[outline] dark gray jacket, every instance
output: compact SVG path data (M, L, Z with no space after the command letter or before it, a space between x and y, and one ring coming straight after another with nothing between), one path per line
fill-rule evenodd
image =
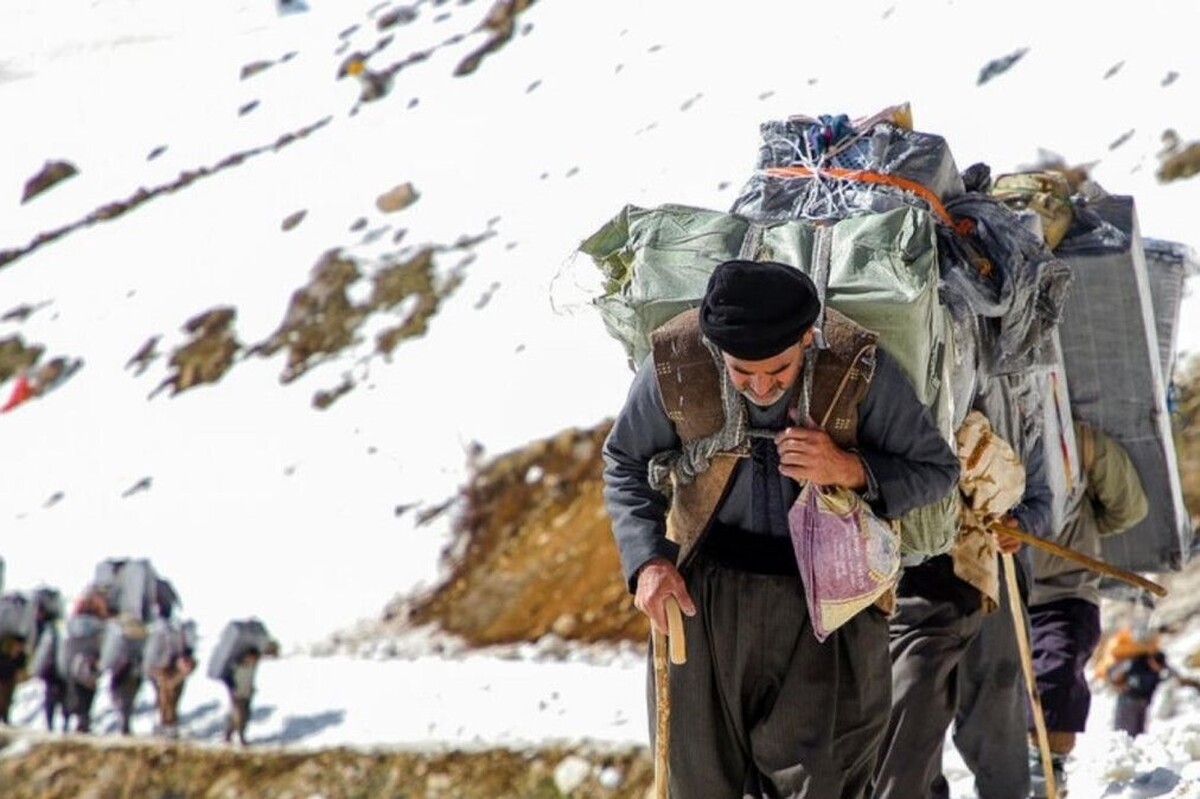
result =
M857 449L867 468L869 485L864 494L880 517L896 518L913 508L936 501L956 486L959 474L959 460L937 428L928 409L919 400L906 374L882 348L877 348L875 373L858 410ZM640 565L657 556L675 559L678 548L664 536L669 499L650 486L647 463L658 453L679 449L681 441L664 410L651 357L647 359L637 373L624 406L617 417L604 446L604 494L625 576L632 589ZM717 511L717 521L754 533L769 534L769 530L756 530L750 502L751 472L747 458L736 468L729 491ZM787 426L786 414L795 397L787 396L766 410L747 403L751 427L778 430ZM800 490L795 482L782 476L785 503L792 504Z

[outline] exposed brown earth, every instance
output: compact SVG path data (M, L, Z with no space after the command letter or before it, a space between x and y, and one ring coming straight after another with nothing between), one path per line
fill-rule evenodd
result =
M551 632L567 640L589 642L626 640L646 641L649 630L644 618L633 608L620 568L601 494L601 446L611 424L606 423L589 430L570 430L494 460L479 471L464 492L467 510L460 524L470 540L448 583L414 605L405 619L393 607L394 624L433 623L475 645L534 641Z
M472 753L365 752L339 748L309 753L262 750L241 751L138 740L115 742L39 738L0 732L0 794L9 799L335 799L554 799L568 795L574 799L643 799L652 780L652 767L644 751L636 748L615 750L554 748L533 752L495 750ZM13 749L29 747L23 754L6 753L11 743Z

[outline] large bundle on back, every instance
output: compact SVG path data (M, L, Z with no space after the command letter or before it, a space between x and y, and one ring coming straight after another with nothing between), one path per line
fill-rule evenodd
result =
M97 564L93 579L93 585L104 597L111 614L128 616L146 622L158 616L158 576L152 564L147 559L132 559L114 558L105 560Z
M259 619L251 619L231 621L227 624L211 654L207 667L207 673L210 678L223 681L227 679L231 668L236 662L252 650L262 654L275 645L266 627Z
M106 620L101 644L99 663L101 670L117 673L132 668L140 670L146 639L146 627L140 623L125 617L117 617Z
M731 207L734 212L759 220L838 219L865 213L875 213L922 203L934 210L963 191L963 182L945 139L934 134L913 130L910 110L906 104L887 108L868 118L851 121L846 115L800 116L760 124L761 143L756 169Z
M1130 454L1149 499L1148 517L1124 534L1103 539L1104 560L1130 570L1179 569L1190 545L1193 531L1183 501L1166 400L1168 376L1163 373L1174 352L1174 327L1178 311L1163 292L1164 307L1156 311L1134 198L1095 191L1090 196L1076 195L1075 222L1055 252L1071 265L1075 278L1065 306L1061 334L1063 361L1070 385L1071 405L1075 416L1116 438ZM1165 351L1159 340L1159 330L1171 338Z
M175 619L158 619L148 625L145 649L143 655L144 666L147 671L168 668L179 658L185 655L192 655L195 651L197 643L197 632L195 622L191 620L183 621Z
M11 592L0 597L0 638L7 637L17 638L24 642L29 652L35 647L37 638L43 627L61 616L62 610L61 594L57 590L47 587L42 587L26 593Z
M1200 262L1194 249L1182 243L1147 237L1142 239L1159 349L1161 369L1169 391L1175 370L1177 355L1177 334L1186 278L1200 274Z
M1142 242L1131 198L1072 195L1074 185L1053 169L993 176L984 163L959 172L944 138L914 130L907 106L895 106L861 121L842 116L796 117L763 123L757 164L728 213L682 205L628 206L580 245L606 277L605 290L594 301L610 334L621 341L634 368L650 353L650 333L677 314L698 305L713 268L732 258L781 261L813 276L828 305L879 335L879 344L901 364L949 442L972 404L982 406L998 432L1025 460L1036 450L1043 453L1053 496L1053 528L1060 528L1077 499L1083 481L1072 422L1076 416L1115 437L1127 448L1150 495L1151 515L1125 535L1104 540L1105 558L1133 571L1178 568L1191 538L1171 442L1166 397L1176 355L1175 338L1184 278L1197 268L1191 249L1169 242ZM959 496L955 491L945 501L914 510L901 521L901 543L906 554L941 554L953 543Z
M813 277L829 306L879 335L879 342L903 368L949 443L966 408L956 408L951 376L958 358L954 344L954 321L938 290L941 272L939 239L958 234L943 202L963 195L964 185L943 138L913 131L904 105L851 124L845 117L797 118L763 124L758 166L728 214L673 204L650 209L629 206L582 244L581 250L590 255L607 277L606 293L594 300L610 333L623 342L635 367L649 352L649 334L662 323L699 302L709 275L718 263L733 258L780 261L797 267ZM901 545L906 554L940 554L952 545L959 497L953 491L940 501L909 512L901 521Z
M28 641L33 635L34 631L31 624L32 616L28 599L22 594L14 592L0 596L0 638L10 637Z
M949 324L937 300L938 276L934 224L925 211L907 206L822 227L803 221L756 223L740 215L667 204L653 210L630 206L580 245L609 277L609 290L595 301L610 332L624 344L632 362L639 365L649 351L649 335L656 327L700 302L709 275L720 262L739 257L774 260L799 267L826 289L829 305L880 335L880 341L908 373L921 400L930 406L947 439L952 433L948 370ZM936 508L916 509L902 522L901 539L904 551L928 553L944 551L951 544L955 497L950 497Z
M58 645L56 664L59 676L64 679L80 681L86 684L94 684L95 670L98 665L105 626L104 620L91 615L81 614L70 617L66 622L65 633Z

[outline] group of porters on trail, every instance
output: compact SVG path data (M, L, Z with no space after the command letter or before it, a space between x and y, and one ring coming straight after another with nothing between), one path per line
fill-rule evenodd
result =
M148 559L111 558L97 564L93 578L67 612L60 591L46 587L0 595L0 721L8 725L16 686L30 677L43 681L43 715L47 729L90 733L93 701L107 674L108 688L122 734L129 734L137 696L145 680L155 689L157 720L153 733L173 738L179 736L179 706L185 683L198 664L196 623L177 617L181 602L171 582L159 575ZM278 645L259 619L230 620L212 651L207 664L207 676L225 683L231 700L224 738L245 743L259 658L278 655Z
M943 137L915 129L907 103L855 121L844 115L798 116L762 123L758 161L728 213L685 205L626 206L579 246L604 276L604 289L593 301L610 333L623 344L635 377L604 445L604 496L628 589L653 629L648 688L657 798L791 797L913 799L950 796L941 761L947 733L970 770L980 799L1065 796L1066 760L1087 723L1091 697L1086 666L1101 638L1100 597L1162 596L1165 589L1138 573L1179 570L1193 544L1193 526L1184 508L1168 403L1183 282L1198 266L1190 246L1141 236L1133 197L1109 194L1081 170L1052 165L995 176L984 162L959 170Z

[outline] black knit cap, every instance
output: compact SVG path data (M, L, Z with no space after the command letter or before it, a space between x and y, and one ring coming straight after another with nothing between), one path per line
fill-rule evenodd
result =
M699 311L699 321L702 332L717 348L736 358L744 360L765 360L796 344L815 321L820 311L820 303L815 285L809 277L795 267L772 261L729 260L720 264L711 275Z

